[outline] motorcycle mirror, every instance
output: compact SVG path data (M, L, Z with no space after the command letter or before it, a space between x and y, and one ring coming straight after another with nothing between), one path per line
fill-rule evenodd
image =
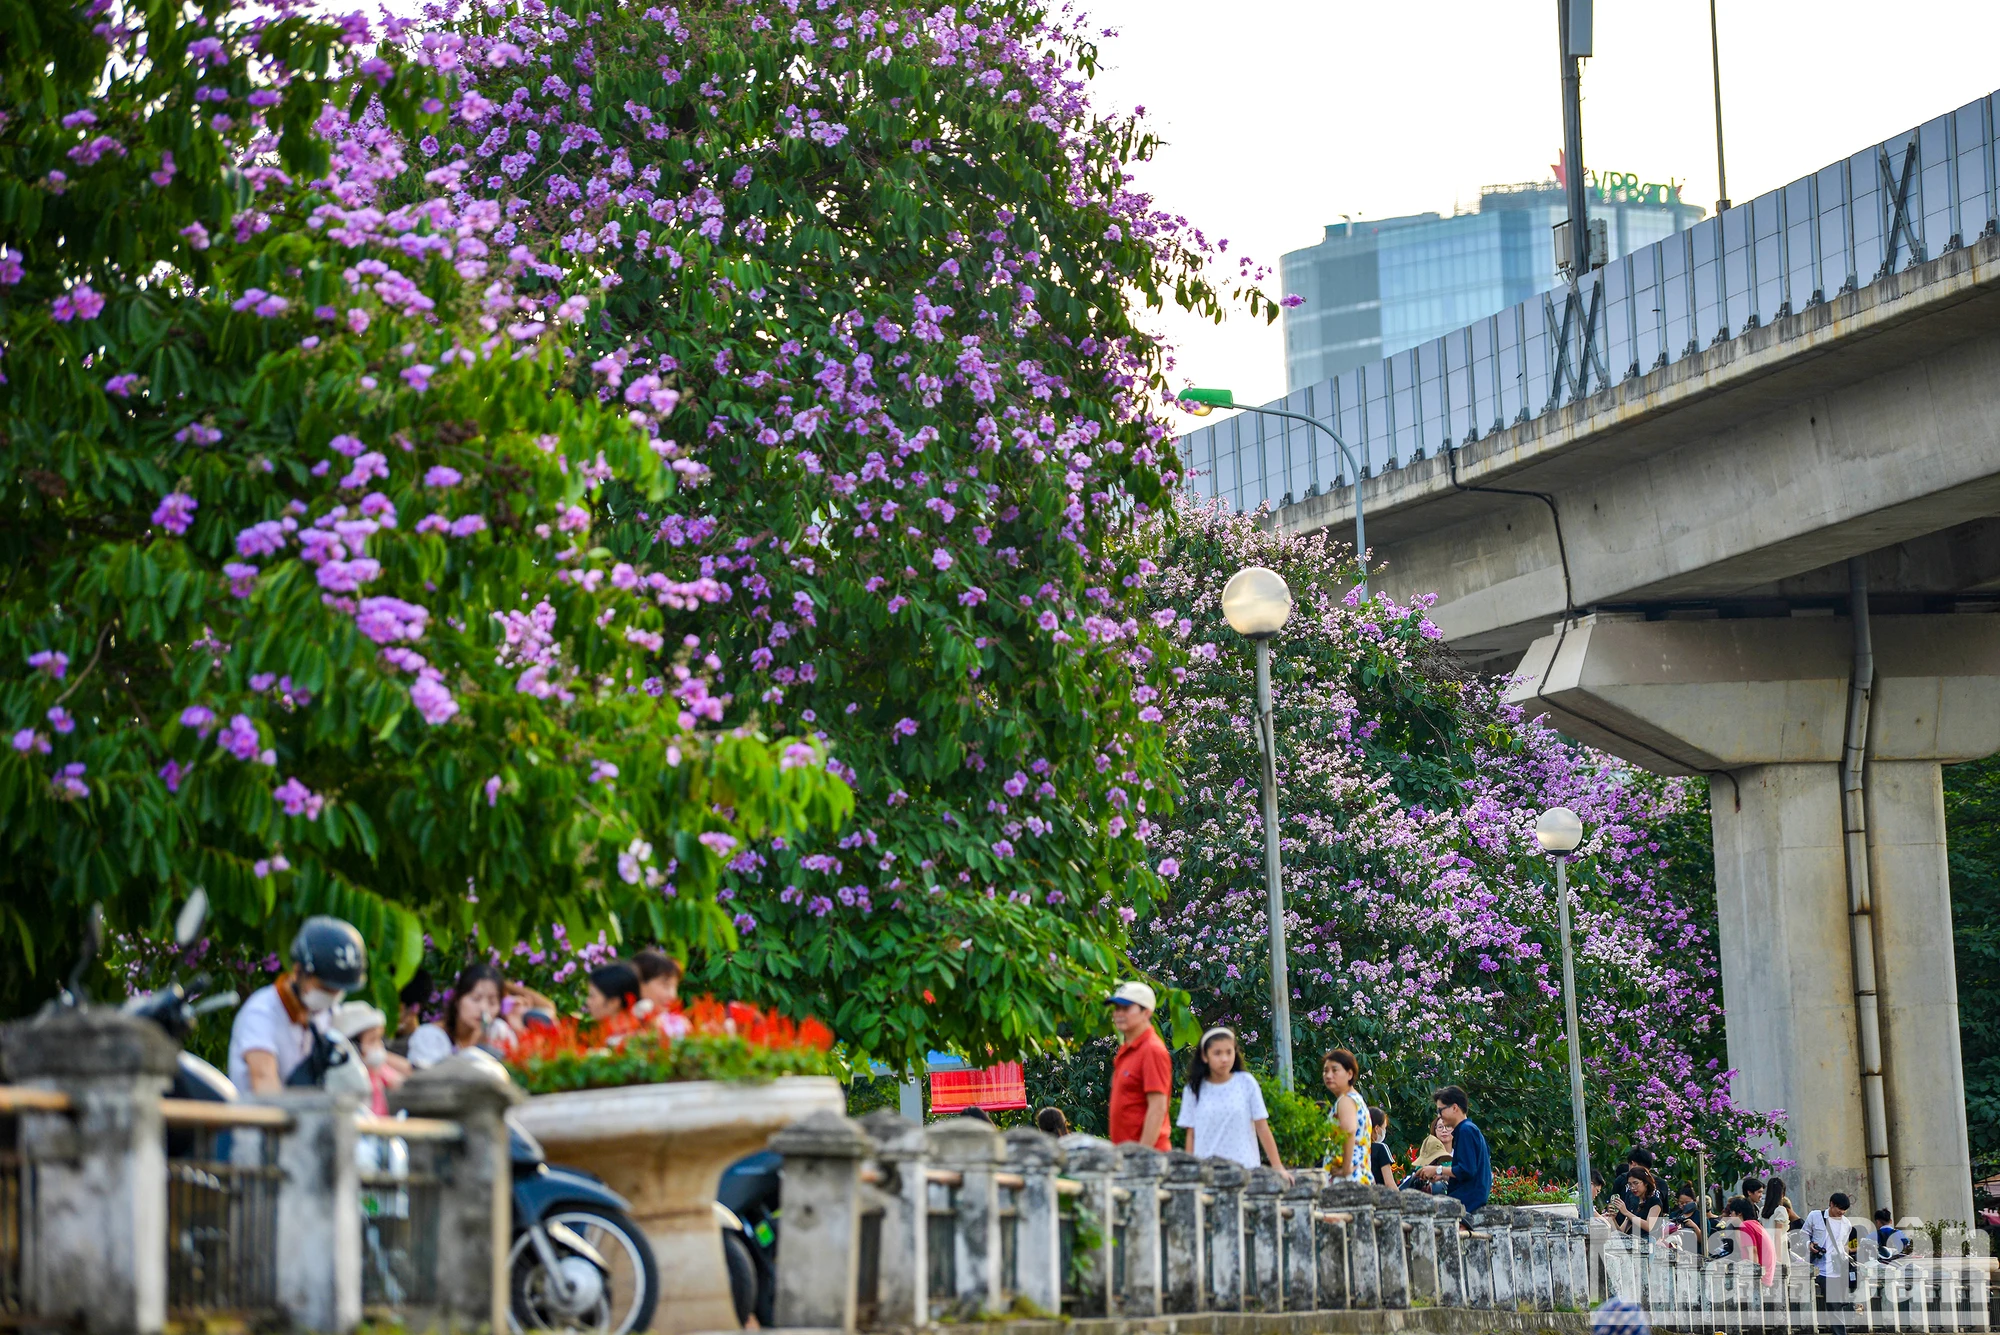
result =
M218 1011L233 1008L239 1004L239 994L232 990L203 998L191 1007L191 1015L198 1017Z
M198 886L192 892L177 917L174 936L177 944L183 947L191 945L197 938L208 914L209 902L205 889Z
M93 902L87 916L81 953L70 977L64 1000L70 1006L87 1005L88 999L82 980L101 949L103 930L103 911L101 902Z

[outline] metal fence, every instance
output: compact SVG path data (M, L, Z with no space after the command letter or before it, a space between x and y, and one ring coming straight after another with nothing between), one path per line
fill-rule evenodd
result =
M438 1296L438 1242L442 1201L441 1153L460 1138L456 1125L379 1118L362 1119L358 1148L362 1235L362 1302L369 1315L391 1317L405 1309L434 1306Z
M245 1119L244 1113L266 1114L272 1111L166 1100L179 1108L166 1116L171 1140L185 1139L167 1165L167 1306L171 1319L190 1322L226 1318L255 1322L279 1317L276 1242L278 1195L285 1176L276 1163L275 1136L242 1133L246 1122L275 1129L269 1117Z
M1562 292L1536 297L1439 338L1302 389L1270 404L1329 423L1350 446L1366 478L1544 414L1614 383L1681 360L1737 335L2000 231L2000 162L1996 162L1996 92L1628 255L1592 275L1583 288L1584 309L1566 326ZM1182 436L1178 443L1192 493L1244 510L1288 504L1350 482L1337 447L1310 426L1246 413ZM1580 357L1584 326L1593 332L1589 360Z

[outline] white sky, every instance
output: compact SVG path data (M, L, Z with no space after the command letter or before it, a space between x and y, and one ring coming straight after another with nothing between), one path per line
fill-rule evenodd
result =
M1275 269L1280 253L1317 242L1326 222L1473 206L1481 184L1545 179L1562 140L1554 0L1081 0L1099 27L1114 27L1094 96L1100 107L1143 105L1166 146L1137 179L1161 204ZM1869 0L1718 0L1730 196L1739 203L2000 87L1995 0L1930 0L1916 8ZM1713 210L1716 170L1707 0L1596 0L1595 57L1583 66L1585 165L1636 173L1642 181L1682 180L1685 198ZM1180 349L1180 381L1231 388L1256 403L1285 392L1281 329L1239 313L1220 328L1182 316L1162 323Z

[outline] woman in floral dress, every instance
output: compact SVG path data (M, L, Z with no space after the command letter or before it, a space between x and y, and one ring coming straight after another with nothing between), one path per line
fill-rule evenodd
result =
M1358 1075L1358 1063L1352 1052L1338 1047L1325 1055L1322 1068L1323 1083L1335 1097L1329 1119L1333 1125L1334 1142L1324 1165L1332 1182L1347 1181L1366 1183L1371 1180L1370 1166L1371 1126L1368 1108L1355 1086Z

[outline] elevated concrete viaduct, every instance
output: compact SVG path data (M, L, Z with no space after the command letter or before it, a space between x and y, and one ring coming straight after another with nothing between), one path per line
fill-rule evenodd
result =
M1433 618L1462 652L1491 672L1517 674L1511 697L1576 736L1657 772L1710 775L1730 1059L1750 1105L1787 1111L1804 1203L1845 1188L1860 1206L1889 1194L1898 1215L1969 1220L1971 1203L1940 766L2000 751L2000 449L2000 238L1986 235L1484 437L1362 481L1377 588L1402 599L1437 593ZM1345 485L1273 512L1276 527L1352 537L1353 492Z

